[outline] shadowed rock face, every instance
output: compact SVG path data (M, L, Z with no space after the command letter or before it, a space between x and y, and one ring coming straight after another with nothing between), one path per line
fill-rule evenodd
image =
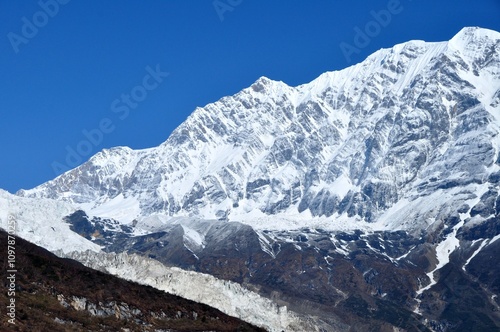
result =
M439 244L452 234L447 228L431 233L424 232L417 238L405 231L351 232L333 232L320 229L305 228L293 231L257 231L248 225L232 222L187 220L183 223L165 226L164 231L138 237L130 236L105 247L106 251L124 251L154 258L168 266L175 266L210 274L219 278L237 282L271 299L295 312L316 317L319 326L329 326L335 330L382 331L396 327L410 331L459 331L470 329L472 325L478 331L496 330L500 325L498 293L500 284L495 266L488 262L500 254L498 242L489 240L498 234L498 218L471 228L461 227L456 237L460 244L459 248L451 253L449 263L434 273L435 284L419 296L417 292L431 282L427 273L433 270L438 262L435 255ZM192 242L183 228L197 229L203 240L201 244ZM447 224L452 225L457 221L449 220ZM482 251L476 250L485 242Z
M85 267L78 262L68 259L62 259L20 238L16 238L16 279L15 284L16 314L15 325L9 324L6 319L1 319L1 330L21 331L118 331L124 328L133 331L157 331L161 329L171 331L264 331L220 312L210 307L159 291L153 288L126 281ZM7 266L7 246L2 246L0 260L2 266ZM4 231L0 231L1 243L6 243L7 235ZM7 292L1 292L2 303L8 303Z

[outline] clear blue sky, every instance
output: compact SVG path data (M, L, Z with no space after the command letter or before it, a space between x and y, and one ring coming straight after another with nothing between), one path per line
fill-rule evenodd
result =
M69 153L67 149L80 150L79 157L83 161L104 148L119 146L142 148L157 146L198 106L202 106L243 89L262 75L294 86L309 82L325 71L341 69L361 61L376 50L413 39L432 41L448 40L464 26L479 26L500 31L500 0L456 0L452 1L408 0L357 1L321 0L284 0L280 1L248 0L193 1L183 0L104 1L100 0L54 0L1 0L0 8L0 187L13 193L21 188L29 189L59 175L55 165L70 166L66 161ZM357 43L357 52L346 57L340 46L342 42L355 47L356 26L363 31L368 26L372 28L368 46ZM390 7L394 12L378 30L371 12L379 12ZM138 102L121 100L122 94L135 93ZM157 70L158 64L160 71L170 74L151 78L149 72ZM94 133L93 142L84 135L83 130Z

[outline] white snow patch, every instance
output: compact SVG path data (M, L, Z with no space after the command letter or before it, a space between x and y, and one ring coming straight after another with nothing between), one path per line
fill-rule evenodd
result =
M471 255L463 266L462 268L464 272L465 270L466 272L466 267L475 256L491 241L488 239L484 239L476 251Z
M0 190L0 226L7 231L13 224L15 228L15 235L53 252L59 250L66 252L77 250L86 251L84 250L101 251L100 247L71 230L69 226L63 219L77 210L75 206L67 202L57 201L49 199L29 198L19 197Z
M259 242L262 250L268 254L272 257L275 258L275 255L272 249L272 247L271 243L265 234L264 234L260 231L255 231L259 238Z
M435 268L430 272L426 274L430 280L430 283L416 291L417 296L416 300L418 304L414 312L420 315L420 311L419 309L421 301L418 297L425 291L429 289L438 282L437 281L433 274L444 266L449 263L451 253L457 248L459 247L459 241L456 237L457 231L464 225L466 213L462 215L460 215L461 221L454 226L451 233L447 235L446 239L439 243L436 248L436 257L438 262Z
M203 236L199 233L193 229L186 226L187 225L182 225L182 227L184 231L184 237L189 241L200 247L204 247L204 236Z
M120 194L97 207L93 208L90 203L78 205L90 216L97 216L97 217L113 219L117 220L124 224L128 224L138 217L141 213L140 204L137 198L133 196L130 196L126 198L121 194Z

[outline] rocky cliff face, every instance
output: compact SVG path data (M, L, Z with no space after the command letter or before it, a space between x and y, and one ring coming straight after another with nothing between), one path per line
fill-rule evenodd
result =
M235 314L231 308L240 308L246 314L238 317L272 330L301 331L391 331L394 327L406 331L461 331L466 330L487 331L500 328L497 267L487 263L499 254L500 235L490 236L498 227L498 221L469 228L454 226L452 230L424 232L418 238L405 231L366 231L342 232L308 228L279 231L260 231L242 223L221 221L199 221L187 218L163 225L161 231L139 236L122 237L103 249L109 252L125 252L151 258L168 266L175 266L212 275L219 279L198 276L205 281L196 281L195 274L187 278L188 273L172 272L151 260L134 256L133 261L122 254L116 256L99 253L75 253L70 256L88 265L143 282L188 298L214 305L229 314ZM278 307L265 310L270 305L260 300L246 300L252 293L230 284L212 294L211 289L220 287L220 279L235 282L274 301ZM79 218L89 219L79 211L70 218L73 225L80 224ZM288 314L281 310L286 306Z

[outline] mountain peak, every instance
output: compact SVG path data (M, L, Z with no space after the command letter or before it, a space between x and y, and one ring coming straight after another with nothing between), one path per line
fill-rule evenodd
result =
M488 37L488 38L493 40L498 39L500 38L500 32L493 30L476 26L472 27L465 27L460 30L451 40L459 39L474 38Z
M162 213L168 217L190 217L244 221L271 227L286 227L290 224L317 222L324 227L358 227L362 222L367 227L416 229L427 226L427 220L441 218L441 214L465 204L476 205L475 198L451 195L457 199L442 201L431 195L436 189L451 190L456 187L482 184L494 170L494 162L498 127L490 126L499 107L497 91L500 83L495 77L499 50L490 46L499 33L481 28L465 28L449 42L430 43L413 41L376 52L363 62L345 69L323 74L312 82L295 87L263 77L238 93L196 110L159 148L136 151L126 148L104 150L76 170L23 194L38 197L59 197L106 212L106 217L120 216L124 204L139 217ZM470 61L477 58L494 59L490 61ZM427 211L425 206L443 205ZM403 210L398 204L404 201L408 202ZM393 215L405 215L404 222ZM483 82L492 82L486 88Z
M275 81L268 78L264 76L262 76L256 80L250 87L253 91L261 93L274 88L272 87L285 86L289 86L284 83L280 81Z
M315 318L319 312L331 326L323 330L336 330L340 325L330 319L337 313L357 330L373 330L375 316L391 322L407 317L412 319L397 327L408 330L444 330L451 326L467 331L481 323L480 330L494 330L497 325L494 278L486 278L481 293L475 292L480 275L496 276L498 271L484 263L497 256L500 246L498 226L500 211L500 56L498 32L478 28L465 28L448 42L412 41L377 51L362 62L341 70L322 74L312 82L294 87L262 77L249 87L196 110L158 147L138 151L123 147L103 150L84 164L36 188L14 196L0 190L0 206L8 206L0 215L4 226L10 215L16 218L19 233L50 249L138 252L168 264L196 270L254 285L268 296L278 292L278 300L304 310L304 300L313 302ZM133 257L133 265L123 265L129 259L116 260L117 255L104 256L84 253L75 257L162 288L177 278L168 276L158 282L157 275L165 275L164 270L147 268ZM220 296L206 295L213 302L232 310L234 302L220 301ZM256 305L252 296L237 311L243 313ZM280 310L263 310L278 313L280 323L289 321ZM483 303L474 313L469 306L480 299ZM358 328L367 316L366 329ZM300 325L299 331L315 330ZM384 322L380 329L390 328Z
M488 29L477 27L465 27L454 36L449 42L449 47L455 50L469 52L480 56L484 49L498 44L500 40L500 33L496 31Z

